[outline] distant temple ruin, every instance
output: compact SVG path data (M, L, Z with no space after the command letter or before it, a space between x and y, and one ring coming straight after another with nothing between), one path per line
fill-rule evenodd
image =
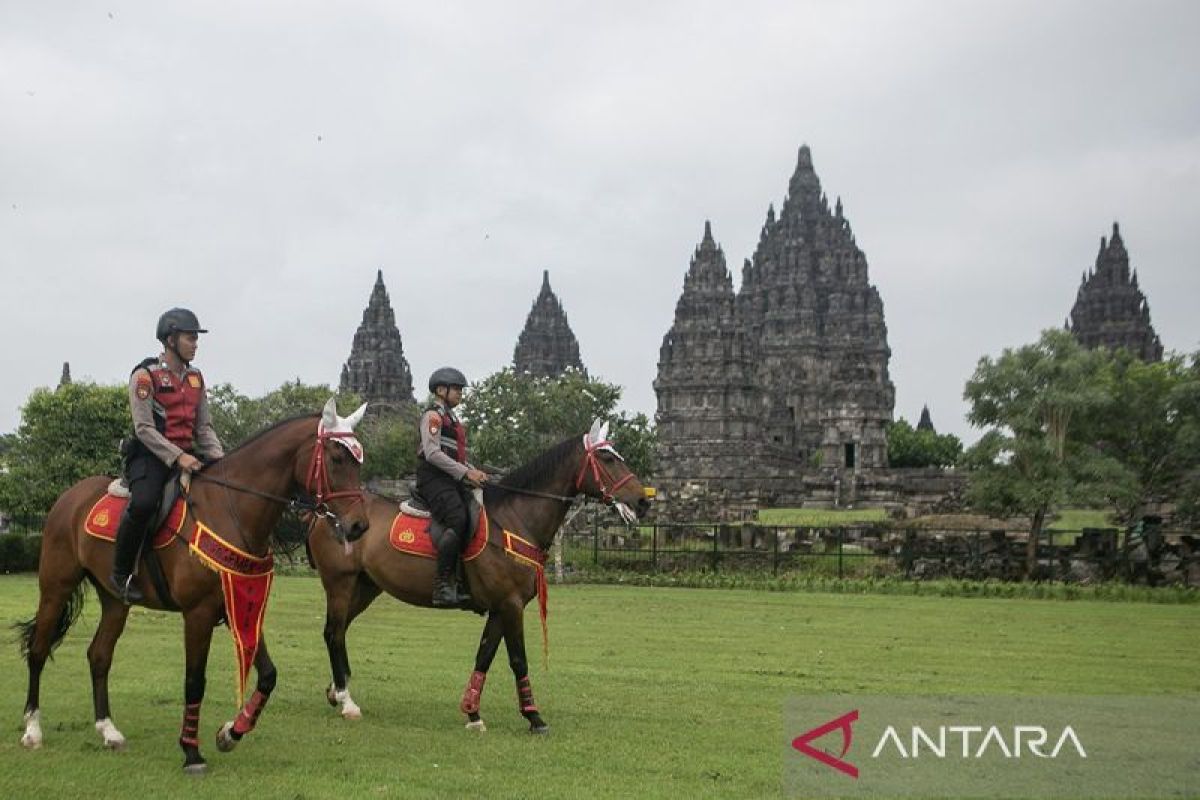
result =
M1145 362L1162 361L1163 347L1150 321L1149 304L1139 287L1136 271L1130 271L1129 257L1120 234L1118 224L1114 222L1110 240L1101 237L1100 248L1093 270L1084 272L1067 327L1080 343L1089 348L1104 347L1114 350L1123 347Z
M778 217L771 205L753 257L744 263L740 289L735 293L723 251L714 240L709 222L691 260L672 325L662 341L655 387L658 403L658 475L666 482L716 481L723 491L741 495L791 495L794 503L806 495L801 478L854 483L844 476L887 467L885 426L892 421L895 391L887 370L890 355L881 297L869 280L866 257L857 244L839 198L831 210L806 146L800 148L798 162Z
M548 269L543 274L541 287L527 318L514 350L513 365L515 372L541 378L561 376L569 367L586 372L580 357L578 342L570 327L563 306L550 286Z
M403 345L380 269L369 301L354 337L350 355L341 370L340 391L353 392L370 403L372 410L378 412L395 412L407 407L415 407L411 370L404 354Z

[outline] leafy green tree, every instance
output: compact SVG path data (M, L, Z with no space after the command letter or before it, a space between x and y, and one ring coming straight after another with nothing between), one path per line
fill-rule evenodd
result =
M999 516L1026 516L1031 522L1025 574L1032 576L1036 563L1036 549L1047 515L1076 491L1081 478L1094 471L1096 463L1095 448L1072 437L1072 421L1109 403L1104 377L1105 351L1083 349L1067 331L1046 330L1037 343L1003 351L998 359L983 357L965 388L964 398L972 404L967 418L986 433L967 455L967 464L972 470L967 499L976 507Z
M938 434L933 430L916 430L905 419L901 418L887 427L889 466L898 468L949 467L957 464L962 455L963 449L961 441L952 434Z
M395 479L415 473L416 455L419 444L416 408L404 412L384 415L374 415L369 411L360 428L360 436L366 453L362 471L362 480L370 480L378 478Z
M461 408L463 418L469 425L473 461L503 471L512 470L568 436L585 433L597 417L613 420L610 436L633 470L643 477L649 474L654 443L652 424L643 414L614 417L614 409L621 395L621 387L590 378L580 371L569 370L558 378L533 378L506 368L469 387Z
M1081 420L1080 434L1083 440L1095 443L1102 458L1096 468L1095 481L1100 497L1126 525L1139 520L1150 502L1181 500L1200 467L1200 372L1196 366L1200 359L1200 353L1195 354L1190 367L1182 356L1171 355L1159 363L1145 363L1123 349L1112 355L1104 374L1108 400Z
M3 469L0 473L0 507L12 513L33 514L47 512L61 493L82 478L92 475L115 475L120 469L119 441L133 429L126 386L106 386L73 381L54 390L43 388L33 391L22 409L22 421L3 455Z

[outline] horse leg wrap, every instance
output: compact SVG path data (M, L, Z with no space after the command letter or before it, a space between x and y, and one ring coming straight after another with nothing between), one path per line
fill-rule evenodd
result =
M185 713L182 725L179 741L181 745L185 746L198 747L199 742L198 737L198 733L201 703L190 703L185 705Z
M486 678L486 673L476 670L472 674L464 691L460 705L460 711L466 715L478 713L483 689Z
M233 733L240 737L253 730L269 696L260 691L255 691L252 696L238 714L233 725Z
M517 680L517 690L520 710L522 714L527 713L536 713L538 709L534 701L529 677L527 676Z

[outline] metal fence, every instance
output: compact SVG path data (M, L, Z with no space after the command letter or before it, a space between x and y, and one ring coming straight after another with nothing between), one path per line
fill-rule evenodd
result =
M566 570L613 569L645 573L710 572L744 572L776 576L817 576L843 578L896 577L921 580L941 578L1015 580L1025 579L1029 532L1016 530L935 530L869 523L839 526L796 526L743 524L662 524L627 526L611 521L611 515L591 509L577 517L561 537L562 566ZM1200 532L1153 529L1123 531L1111 529L1045 530L1037 541L1034 579L1087 583L1116 580L1136 583L1200 586ZM6 515L0 519L0 534L40 535L45 515ZM276 541L297 545L303 538L305 528L286 516L281 522ZM283 547L280 556L303 562L303 549Z
M594 516L564 533L562 561L565 569L617 569L649 573L742 571L774 575L815 575L840 578L897 577L920 580L940 578L1018 580L1026 578L1029 532L1014 530L933 530L892 525L792 526L745 524L661 524L630 527L609 524ZM1189 531L1087 529L1043 531L1036 544L1035 579L1088 583L1117 580L1155 585L1168 584L1200 586L1200 535Z

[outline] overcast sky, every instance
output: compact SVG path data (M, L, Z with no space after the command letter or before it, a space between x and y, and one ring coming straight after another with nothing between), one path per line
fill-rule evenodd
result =
M135 361L158 350L151 332L161 310L191 306L209 329L196 360L208 378L256 396L290 379L336 384L378 269L382 268L417 385L444 362L478 378L505 366L547 268L592 373L625 387L624 408L653 413L655 362L706 218L739 282L770 202L780 203L803 142L830 197L840 196L885 305L899 416L914 420L927 402L937 427L972 439L961 391L979 356L1033 341L1045 327L1062 325L1100 241L1117 219L1165 347L1191 353L1200 342L1200 2L644 2L628 3L174 2L40 3L0 0L0 432L16 429L22 403L35 386L54 386L64 360L78 379L123 383Z

